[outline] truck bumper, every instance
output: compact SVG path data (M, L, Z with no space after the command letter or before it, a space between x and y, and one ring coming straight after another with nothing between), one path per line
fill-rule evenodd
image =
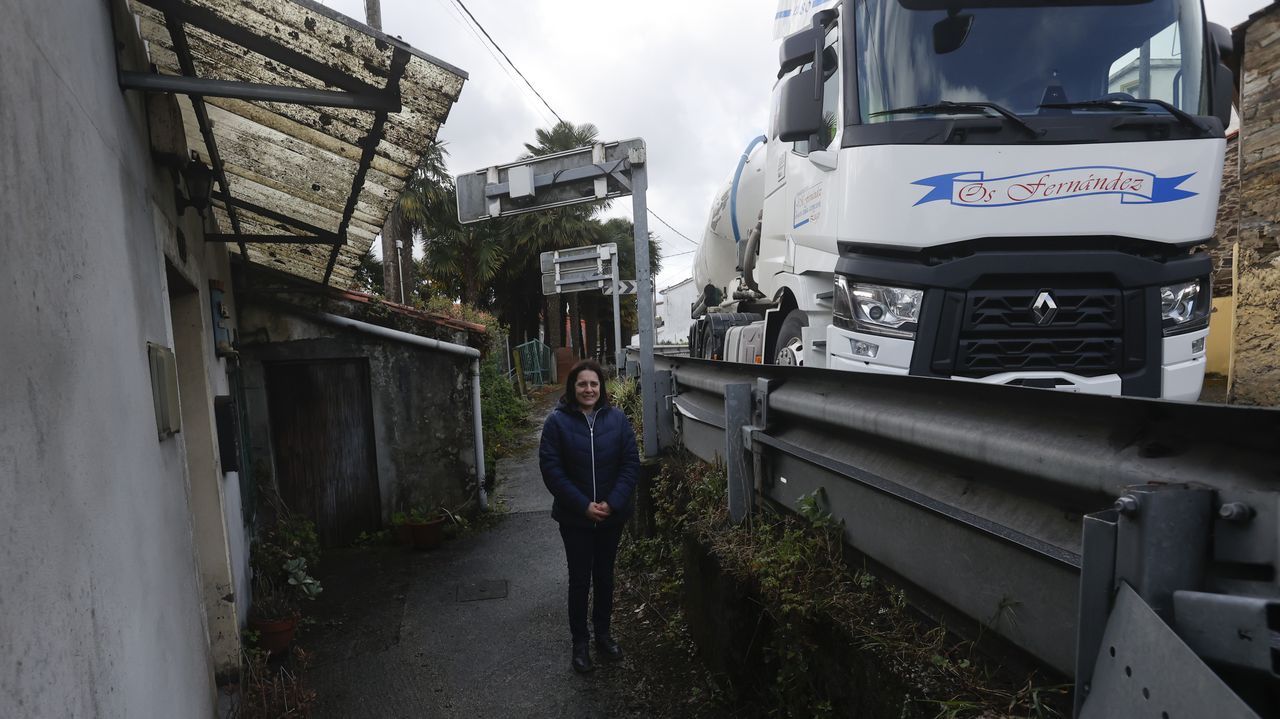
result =
M889 338L846 330L832 325L827 328L828 367L832 369L909 376L915 341ZM1180 401L1196 401L1201 391L1205 366L1205 340L1208 329L1162 339L1161 398ZM1064 372L1007 372L980 378L954 376L950 379L988 384L1032 386L1071 392L1113 396L1123 394L1122 380L1120 375L1082 376ZM875 356L868 356L871 349Z

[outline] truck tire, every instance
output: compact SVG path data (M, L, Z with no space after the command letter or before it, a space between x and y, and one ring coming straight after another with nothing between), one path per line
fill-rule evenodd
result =
M802 339L802 329L807 326L807 315L801 309L795 309L788 314L781 325L775 345L776 349L773 363L777 365L804 366L804 349Z

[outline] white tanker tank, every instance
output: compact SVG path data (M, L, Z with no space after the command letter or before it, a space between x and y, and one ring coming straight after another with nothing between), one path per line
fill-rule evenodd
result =
M693 280L700 294L693 314L695 318L703 313L709 288L715 288L710 294L714 304L731 299L740 288L740 271L750 277L750 268L743 268L740 263L746 255L752 232L756 232L763 202L763 181L766 152L765 138L761 136L754 139L742 154L735 168L724 181L716 194L708 215L709 219L693 263Z

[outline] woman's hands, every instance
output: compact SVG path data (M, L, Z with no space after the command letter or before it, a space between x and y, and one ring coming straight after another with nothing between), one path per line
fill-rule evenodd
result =
M603 521L611 515L611 509L607 502L593 502L588 505L586 512L586 516L592 521L598 523Z

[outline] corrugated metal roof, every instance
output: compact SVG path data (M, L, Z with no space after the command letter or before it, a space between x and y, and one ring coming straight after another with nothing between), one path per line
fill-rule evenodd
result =
M225 188L220 181L213 212L222 232L250 239L235 246L237 252L246 247L250 261L341 287L350 286L360 256L369 249L409 176L459 96L466 73L367 26L310 0L130 0L151 59L161 74L271 86L344 92L344 97L362 97L399 112L194 94L180 101L189 147L200 148L201 160L225 172ZM328 245L253 241L252 236L323 236L329 235Z

